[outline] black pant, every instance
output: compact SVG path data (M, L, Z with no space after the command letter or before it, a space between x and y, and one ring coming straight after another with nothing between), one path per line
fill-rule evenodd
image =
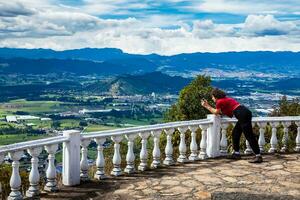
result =
M244 133L245 137L248 141L252 149L255 154L260 154L260 151L257 139L253 132L252 125L252 115L251 111L244 106L242 106L242 105L235 109L233 113L235 117L236 117L238 121L235 126L233 130L233 133L232 138L234 151L238 152L240 147L240 139L242 132Z

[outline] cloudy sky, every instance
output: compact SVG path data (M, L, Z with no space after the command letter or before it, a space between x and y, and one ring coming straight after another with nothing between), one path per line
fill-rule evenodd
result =
M112 47L119 48L126 52L143 54L156 53L166 55L195 52L212 52L269 50L276 51L288 50L293 51L300 51L300 0L0 0L0 47L34 48L48 48L59 50L89 47L101 48L106 47Z

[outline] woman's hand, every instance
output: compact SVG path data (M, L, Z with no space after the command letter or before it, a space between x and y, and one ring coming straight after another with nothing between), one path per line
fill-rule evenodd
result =
M207 107L208 105L208 101L206 99L202 99L201 101L201 105L204 107Z

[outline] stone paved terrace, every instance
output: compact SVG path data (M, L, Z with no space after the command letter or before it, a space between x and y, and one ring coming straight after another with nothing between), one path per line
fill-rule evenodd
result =
M86 199L95 200L102 199L113 200L152 199L166 199L170 200L181 199L224 199L228 200L233 199L257 200L278 199L283 200L300 199L300 154L276 154L274 155L264 155L265 161L261 164L251 164L246 161L252 157L243 157L243 160L234 161L223 158L215 159L209 159L192 163L180 164L151 170L141 173L134 174L130 176L108 177L108 179L100 181L91 181L76 187L68 187L62 186L59 193L47 193L42 194L41 199L54 200L59 199L63 200L76 199Z

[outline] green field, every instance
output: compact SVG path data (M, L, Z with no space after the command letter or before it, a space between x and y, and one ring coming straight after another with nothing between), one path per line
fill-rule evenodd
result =
M65 106L63 102L53 101L27 101L23 99L18 99L20 100L13 100L7 103L2 103L0 107L0 116L3 117L7 115L10 115L17 111L27 112L31 114L31 115L38 114L42 114L56 112L60 112L64 110L68 109L68 106Z
M45 135L31 136L29 136L25 134L12 134L10 135L0 135L0 146L5 145L16 143L23 142L31 140L35 140L45 138L50 136Z

